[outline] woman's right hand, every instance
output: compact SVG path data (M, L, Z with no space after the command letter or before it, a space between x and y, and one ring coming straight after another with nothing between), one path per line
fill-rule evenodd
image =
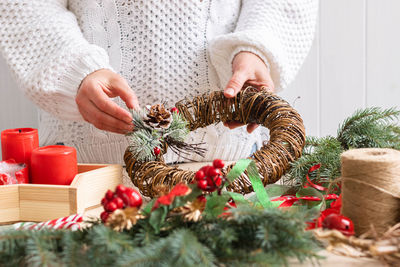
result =
M82 81L75 100L81 114L86 121L92 124L99 129L117 133L124 134L133 130L132 116L129 111L125 110L110 99L119 96L126 104L129 109L139 109L138 99L124 78L117 74L107 69L101 69L90 74Z

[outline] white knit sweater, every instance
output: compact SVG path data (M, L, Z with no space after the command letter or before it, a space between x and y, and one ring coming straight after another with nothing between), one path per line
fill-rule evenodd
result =
M124 136L99 130L84 121L78 110L75 100L76 93L83 78L94 71L105 68L113 70L124 77L137 95L142 106L166 101L171 106L178 100L211 90L223 89L232 74L231 61L239 51L250 51L260 56L269 67L274 83L278 89L286 87L294 78L309 50L313 39L317 10L318 0L68 0L0 0L0 50L14 74L22 90L40 109L39 133L41 146L60 142L77 148L80 162L121 163L127 144ZM216 158L235 160L249 155L254 143L262 141L262 131L257 131L251 135L247 134L244 127L231 131L220 125L200 129L190 135L189 142L206 142L208 151L204 159L194 156L194 160L209 160ZM167 155L167 161L179 160L171 154ZM114 100L124 107L120 99Z

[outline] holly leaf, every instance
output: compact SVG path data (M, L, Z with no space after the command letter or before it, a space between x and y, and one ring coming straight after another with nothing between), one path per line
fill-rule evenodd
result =
M228 201L231 197L229 194L223 193L222 195L218 195L215 191L212 195L208 196L207 195L207 200L205 209L203 213L204 217L216 218L221 214Z
M161 226L162 226L165 221L166 217L168 213L168 206L161 205L160 207L155 210L151 212L150 216L149 223L153 228L155 233L158 234L160 231Z
M151 211L152 207L153 207L156 200L156 198L152 199L142 210L142 211L145 215L149 215Z

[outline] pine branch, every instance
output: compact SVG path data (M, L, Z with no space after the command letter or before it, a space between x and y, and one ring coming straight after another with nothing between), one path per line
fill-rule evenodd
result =
M147 125L146 124L143 119L145 117L146 111L145 109L139 110L135 110L131 109L130 112L131 110L133 121L132 119L133 125L134 125L136 130L140 129L145 130L147 129L150 133L151 132L151 128Z
M329 136L323 138L307 137L306 141L306 145L303 151L303 156L291 164L291 168L283 179L284 183L299 186L306 182L306 176L310 167L320 162L321 168L317 171L310 174L310 179L316 183L327 183L340 176L341 170L340 156L343 151L350 148L379 147L400 149L400 127L396 124L399 116L400 112L394 108L390 109L384 109L373 107L357 111L343 122L339 128L337 138Z
M25 247L25 252L26 254L25 259L27 264L31 266L54 266L54 263L60 263L58 258L56 254L56 243L52 240L43 241L41 237L42 234L45 236L48 233L44 232L44 233L40 233L32 235L31 238L27 239Z
M217 218L203 219L196 223L185 222L181 217L175 217L169 221L158 235L153 232L146 219L142 220L129 231L121 232L115 232L101 224L96 224L81 231L71 232L63 230L51 231L47 229L39 231L8 231L1 233L0 248L11 247L0 253L0 265L8 265L12 266L28 264L34 266L65 264L69 266L168 266L213 266L217 264L242 265L249 263L255 265L269 263L285 264L287 257L292 256L301 259L315 258L316 242L311 237L310 233L304 231L304 214L297 212L288 212L276 209L266 210L244 205L232 210L233 217L229 220Z
M321 164L321 167L318 172L314 172L310 174L310 179L317 183L322 182L329 182L340 176L340 171L341 165L340 160L340 156L343 151L341 144L334 138L329 136L324 138L311 138L307 139L306 146L303 150L307 151L304 155L291 164L291 168L285 176L284 179L284 184L292 184L296 186L300 186L306 182L306 175L311 167L317 164Z
M185 121L179 113L173 112L172 115L172 121L170 126L165 132L162 136L167 137L174 140L183 142L186 137L189 133L188 125L187 121Z
M175 231L165 239L161 239L147 246L135 250L131 253L124 253L117 262L117 266L161 266L159 265L168 266L214 266L214 256L208 248L198 242L197 238L190 230L184 229L180 229Z
M62 249L61 256L63 263L67 266L73 266L77 267L84 266L89 266L90 264L85 256L86 250L84 240L84 233L80 232L72 232L66 231L64 235L61 240L61 245Z
M128 134L129 149L134 155L134 157L141 161L150 161L155 159L155 155L153 153L154 147L160 147L161 143L158 136L156 132L151 132L144 129L140 129Z
M400 111L394 108L387 109L383 109L376 107L372 107L361 110L358 110L350 117L343 122L338 131L337 138L345 149L353 148L372 147L387 147L396 148L400 147L400 139L398 135L400 131L400 127L396 125L400 114Z

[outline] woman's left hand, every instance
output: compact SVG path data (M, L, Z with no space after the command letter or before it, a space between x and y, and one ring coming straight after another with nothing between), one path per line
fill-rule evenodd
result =
M236 96L239 91L241 90L245 83L261 89L267 90L270 92L274 92L274 84L270 75L269 69L263 61L256 55L250 52L240 52L235 56L233 60L232 65L233 74L224 91L224 95L228 98L232 98ZM235 121L230 122L225 122L224 125L231 129L244 125L242 123ZM247 131L250 133L254 131L258 126L258 125L254 123L247 124Z

